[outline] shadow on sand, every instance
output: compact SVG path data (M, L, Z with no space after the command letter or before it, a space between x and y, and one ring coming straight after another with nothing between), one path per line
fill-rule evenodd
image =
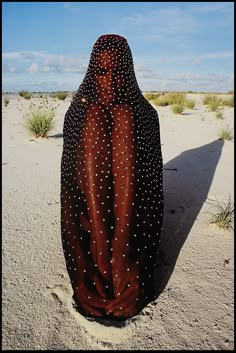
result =
M189 234L194 223L207 197L222 150L224 142L223 140L216 140L208 144L184 152L164 165L164 173L163 177L164 189L164 205L165 203L163 226L163 232L158 257L156 279L155 277L156 299L165 288L170 278L175 266L178 257L182 247Z
M59 138L63 138L63 133L59 133L57 134L48 136L48 138L55 138L55 139Z
M222 150L224 142L223 140L216 140L206 145L193 149L184 152L164 165L164 199L165 209L163 225L164 229L160 246L160 250L157 257L157 262L158 266L155 280L156 300L165 288L173 272L178 257L182 247L207 197ZM139 314L129 320L115 321L111 319L87 318L88 321L97 322L104 326L111 326L119 328L124 328L130 322L138 318Z

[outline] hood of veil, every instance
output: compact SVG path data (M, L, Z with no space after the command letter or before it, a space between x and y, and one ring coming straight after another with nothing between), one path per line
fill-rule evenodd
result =
M78 89L77 94L88 103L92 101L96 100L97 94L95 76L96 72L98 68L97 60L98 56L101 52L106 51L113 50L113 55L117 55L118 64L118 68L115 75L113 78L114 85L117 79L122 79L122 88L118 90L118 102L131 102L136 99L142 94L137 82L134 70L133 60L131 51L126 39L121 36L113 34L108 34L100 36L93 46L90 58L88 67L84 78Z

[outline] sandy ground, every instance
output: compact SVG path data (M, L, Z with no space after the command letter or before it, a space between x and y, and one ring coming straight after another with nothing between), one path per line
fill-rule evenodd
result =
M28 136L24 129L22 116L32 102L39 102L41 98L32 98L28 101L16 95L10 95L9 105L3 108L2 120L3 134L2 175L3 213L2 278L3 282L2 307L2 342L4 350L144 350L234 350L233 290L234 272L234 249L233 232L220 230L209 223L211 213L216 211L217 200L227 203L230 194L232 200L234 195L233 172L233 155L234 141L220 141L217 135L221 127L233 127L234 108L226 108L222 110L224 120L217 120L214 112L209 112L202 103L202 95L196 94L190 96L197 102L194 110L186 109L182 115L174 115L169 107L158 107L164 164L164 181L165 211L163 239L161 245L159 270L156 277L156 284L159 289L159 294L156 300L148 305L140 314L122 324L115 324L111 321L88 320L75 311L72 303L70 282L66 271L60 236L60 163L63 143L62 132L64 115L70 103L69 97L64 101L56 101L56 127L48 139L36 139Z

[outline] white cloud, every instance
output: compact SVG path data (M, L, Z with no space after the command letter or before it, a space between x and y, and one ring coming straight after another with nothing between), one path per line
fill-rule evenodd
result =
M16 60L21 59L21 53L19 52L5 52L7 53L2 53L2 58L5 59Z
M186 54L171 56L143 56L134 58L136 77L142 90L184 90L220 92L226 92L233 89L234 83L233 75L219 74L205 74L196 72L196 65L203 65L205 60L216 60L233 59L234 53L231 51L208 52L196 55L190 54ZM2 82L3 91L17 91L21 89L27 89L31 91L75 90L77 89L86 71L88 63L88 57L84 56L76 56L58 55L41 52L31 51L33 52L19 52L3 53L3 78ZM178 64L181 69L181 73L176 73ZM190 71L188 72L183 72L184 69ZM33 76L28 74L34 74Z
M19 60L23 62L24 61L32 61L33 59L42 58L46 55L42 52L32 51L28 51L24 52L6 52L2 53L2 58L6 60Z
M3 64L2 71L5 72L12 72L10 73L16 72L16 67L10 64Z
M198 56L202 59L218 59L233 58L234 56L234 52L232 51L228 51L226 52L219 52L207 53L201 54Z
M72 12L80 12L80 7L77 6L76 3L70 2L66 2L64 3L64 7L67 11L68 10Z
M69 8L71 6L71 2L65 2L64 5L65 8Z
M151 68L144 64L135 64L135 73L136 71L141 72L145 72L143 73L148 72L152 72Z
M169 66L171 71L177 69L177 65L182 65L180 66L186 65L190 66L203 65L207 61L209 61L208 66L219 60L219 65L223 65L223 60L226 60L228 64L233 64L234 52L232 51L223 51L221 52L208 52L204 53L194 54L188 53L190 54L172 55L165 56L161 55L154 55L150 57L141 56L134 58L135 68L139 70L139 66L142 66L145 62L145 66L149 68L149 71L152 67L155 68L157 64L163 67Z
M48 92L60 90L64 90L73 91L77 90L82 80L83 76L76 76L72 74L68 74L62 73L60 75L52 73L50 76L48 73L37 73L31 77L27 74L21 73L16 74L8 73L3 76L2 83L2 92L17 92L23 89L33 92Z
M39 70L39 65L38 67L37 63L33 63L28 67L26 68L26 72L31 73L29 74L34 74L38 72Z
M44 59L43 63L48 69L49 70L50 68L52 72L58 72L56 71L65 72L72 72L76 73L77 72L81 73L85 73L86 69L85 63L84 62L85 60L80 57L71 56L57 55L49 55Z
M166 4L165 8L157 4L158 10L147 11L142 13L137 13L131 16L124 16L121 22L121 27L123 31L133 31L137 39L144 39L150 41L157 42L166 41L175 43L179 36L182 35L182 41L186 41L193 33L195 34L204 33L210 25L215 27L232 26L233 22L233 3L192 3L187 2L183 5L178 3ZM209 20L205 20L209 14ZM181 40L177 45L181 44Z
M50 72L50 67L48 66L44 66L43 69L44 72Z
M42 52L33 51L31 52L9 52L3 53L2 57L5 64L5 69L7 69L3 71L9 71L6 66L7 65L11 65L15 67L19 71L25 71L32 73L37 71L48 72L66 72L81 73L85 73L87 65L87 58L84 57L49 54ZM27 67L24 66L28 63Z
M210 74L202 74L190 72L184 72L176 74L166 73L156 73L154 72L144 77L137 72L137 78L140 88L144 91L159 91L163 90L176 91L188 91L190 90L198 92L200 91L211 92L227 92L233 89L234 85L234 79L232 75L225 75L216 73Z
M233 89L234 85L234 75L215 72L210 73L196 72L193 65L191 71L183 70L179 72L175 71L176 65L176 58L161 58L166 65L165 70L161 69L159 65L157 67L157 58L152 58L147 65L142 65L144 58L139 57L134 65L136 76L139 86L142 91L160 91L164 90L173 91L187 91L191 90L197 92L201 91L210 92L227 92ZM222 53L215 53L214 58L224 56ZM230 56L226 51L225 53L225 57ZM185 58L187 64L189 59ZM168 63L167 60L171 60ZM170 69L167 69L169 65ZM181 57L178 58L180 61ZM190 64L189 68L191 68Z
M197 22L192 13L174 5L172 5L166 8L161 8L158 10L149 11L145 13L141 14L136 14L132 16L124 16L122 22L123 26L128 28L133 27L139 28L139 33L143 32L142 33L142 38L160 40L168 37L171 33L176 34L177 32L190 34L189 33L198 30Z
M212 2L214 3L202 4L196 8L196 11L204 13L210 13L220 11L225 11L232 10L232 2L217 2Z
M136 76L139 86L142 91L168 91L186 91L190 90L198 92L200 91L211 92L227 92L233 89L234 85L234 75L226 75L218 73L206 74L202 74L191 72L183 72L177 73L163 72L159 73L155 71L145 71L142 69L136 71ZM25 89L31 91L41 91L47 92L59 90L64 90L73 91L77 90L84 76L81 74L75 75L72 73L51 73L49 76L47 72L42 72L31 76L21 73L4 73L2 81L2 88L3 92L17 92L22 89Z

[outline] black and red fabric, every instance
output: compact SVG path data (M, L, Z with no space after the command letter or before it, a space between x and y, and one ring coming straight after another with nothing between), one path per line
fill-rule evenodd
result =
M68 272L79 312L88 317L124 319L134 316L150 302L154 299L154 274L163 218L163 196L162 181L163 169L158 116L156 111L144 97L138 85L135 75L131 51L126 39L118 35L109 34L99 37L93 47L87 71L65 115L63 134L64 138L61 165L61 225L62 243Z

